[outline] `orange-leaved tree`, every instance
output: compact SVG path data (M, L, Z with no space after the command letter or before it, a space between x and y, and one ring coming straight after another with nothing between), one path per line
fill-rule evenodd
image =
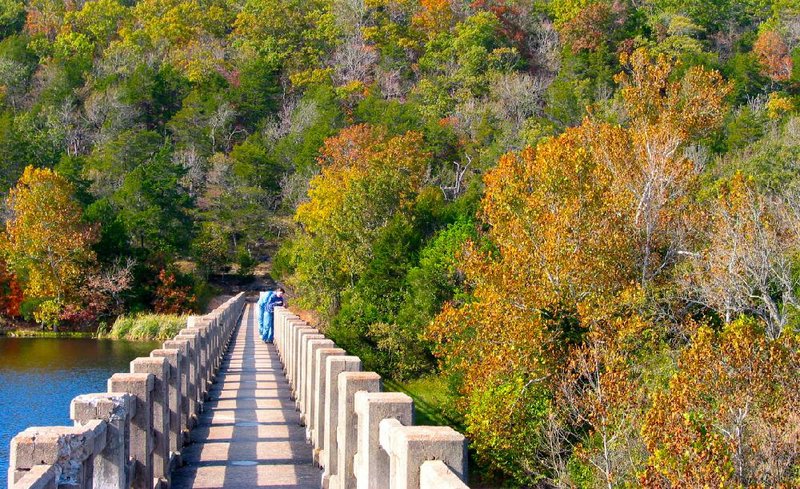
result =
M632 367L660 341L663 331L641 312L650 309L651 289L666 286L668 276L699 229L694 195L699 168L687 154L691 143L709 134L723 119L728 86L716 72L693 67L678 77L674 65L640 50L622 59L627 71L619 76L626 125L618 126L586 119L582 125L518 154L507 154L485 178L486 189L480 213L487 227L483 245L472 244L463 251L463 270L472 289L472 302L448 305L428 329L445 371L460 379L467 430L479 455L528 484L545 477L551 484L570 485L570 471L584 472L605 485L634 484L647 456L638 430L648 397L641 370Z
M796 374L800 361L800 343L796 335L785 335L775 340L767 338L760 323L752 319L741 319L728 324L721 333L705 327L699 329L691 345L680 357L679 370L670 381L668 390L655 395L642 431L650 456L641 484L647 487L695 488L700 487L796 487L796 466L800 451L800 430L798 426L800 407L800 377Z

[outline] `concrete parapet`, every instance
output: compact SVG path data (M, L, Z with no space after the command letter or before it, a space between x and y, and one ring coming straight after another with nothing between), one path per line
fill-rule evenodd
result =
M70 415L75 427L32 427L20 433L12 440L9 486L15 489L54 489L60 487L119 489L150 489L169 485L170 470L182 445L183 434L191 425L207 392L208 385L221 363L222 355L245 304L244 294L238 294L208 315L192 317L175 339L165 342L162 349L154 350L149 357L138 358L131 362L131 373L116 373L108 381L108 393L78 395L71 403Z
M393 489L417 489L421 487L421 467L425 461L436 460L444 463L452 475L462 482L462 486L440 485L427 486L444 489L462 487L467 474L467 454L465 437L450 427L436 426L406 426L397 419L384 419L379 423L380 443L383 451L389 455L390 465L390 482L382 487ZM441 480L452 480L452 478L443 474L435 466L428 468L426 475L426 480L430 481L433 476L442 476Z

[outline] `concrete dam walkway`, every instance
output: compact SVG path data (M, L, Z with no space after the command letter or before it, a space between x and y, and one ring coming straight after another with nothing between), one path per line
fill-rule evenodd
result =
M172 487L177 489L192 488L320 488L321 471L313 466L311 446L305 442L305 428L300 425L300 417L290 396L291 392L274 345L263 343L258 335L256 305L248 303L212 386L204 409L191 433L192 443L185 447L182 455L185 465L173 473Z
M467 450L465 437L450 427L414 425L414 399L400 392L384 392L380 374L362 370L361 358L351 355L286 308L275 308L275 345L263 343L257 333L257 309L241 292L208 314L188 317L186 327L147 356L132 360L129 372L114 373L107 381L107 391L77 395L70 404L71 426L32 426L17 434L10 443L9 489L153 489L216 488L425 489L467 489Z

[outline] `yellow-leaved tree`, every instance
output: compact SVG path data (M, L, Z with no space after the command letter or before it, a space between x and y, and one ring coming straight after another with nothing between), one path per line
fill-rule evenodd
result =
M25 298L42 300L35 318L43 325L56 326L61 311L68 301L76 298L82 279L92 271L95 259L91 246L97 237L92 228L82 220L82 208L73 196L74 188L66 179L50 169L28 166L15 187L10 190L7 200L7 206L10 212L2 247L9 266L23 282Z

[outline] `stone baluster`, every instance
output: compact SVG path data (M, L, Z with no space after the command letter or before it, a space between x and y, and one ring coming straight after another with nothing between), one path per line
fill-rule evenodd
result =
M361 359L355 356L332 356L326 359L325 386L324 430L321 458L324 469L322 480L322 489L329 489L332 478L335 478L338 471L338 442L337 437L339 422L339 391L338 384L339 374L346 372L357 372L361 370Z
M182 397L181 388L182 378L180 369L182 356L179 349L156 349L151 352L151 357L160 358L164 358L168 365L169 372L167 386L167 400L169 416L169 454L170 470L179 464L180 460L175 457L180 457L180 451L182 447L181 409L182 405Z
M315 394L317 375L317 350L325 348L334 348L336 344L331 340L326 338L309 340L307 344L306 361L305 369L306 370L303 407L301 411L306 427L306 437L307 441L311 441L311 433L314 427L315 415L314 417L315 405Z
M315 463L321 466L322 461L320 457L323 445L325 430L325 418L327 370L327 361L330 357L347 355L345 350L340 348L319 348L315 354L313 403L311 431L311 441L314 449L312 457Z
M188 422L190 410L189 388L190 378L189 368L190 358L189 352L190 348L190 340L182 339L180 340L169 340L164 342L162 346L164 350L176 350L179 352L178 357L178 366L177 371L179 379L179 399L178 410L180 417L179 423L176 428L178 432L178 446L177 450L180 451L188 434L189 426Z
M290 373L289 375L292 397L296 402L296 407L299 408L299 403L301 379L300 377L301 371L300 366L302 359L302 353L301 346L303 342L303 337L307 335L319 335L317 337L322 337L317 329L307 326L303 326L294 330L293 334Z
M108 380L108 393L129 393L135 397L135 414L131 417L129 443L129 453L133 462L131 487L135 489L152 489L154 481L153 470L152 435L153 431L152 414L152 406L153 402L151 394L154 386L154 376L149 373L116 373Z
M110 392L80 395L72 399L70 407L70 416L76 426L86 425L95 420L102 420L107 424L105 448L101 451L97 452L94 459L93 471L94 487L99 488L124 488L129 487L129 467L130 453L129 444L131 419L136 413L136 398L130 394Z
M169 437L170 430L169 425L170 418L169 411L169 378L170 368L165 358L140 357L132 361L130 365L131 373L142 374L153 374L153 387L151 392L152 404L152 429L153 451L153 478L161 480L168 480L170 472Z
M187 395L187 417L186 424L188 430L195 426L199 410L198 399L199 360L198 341L198 334L186 331L182 331L177 335L173 341L187 343L187 349L186 353L187 359Z
M357 392L377 392L381 390L381 378L376 372L341 372L338 378L338 416L337 437L338 453L337 472L336 477L331 477L330 483L331 488L348 489L356 487L356 480L354 470L354 459L357 448L357 438L358 434L355 411L355 396Z
M307 326L306 323L298 319L289 319L286 333L285 356L285 373L291 387L293 387L295 380L293 376L294 354L294 347L297 331L302 328L313 329Z
M301 343L299 346L299 351L298 360L296 368L297 372L297 384L295 388L296 398L296 407L301 413L301 425L305 425L305 416L306 388L308 381L307 359L308 345L309 341L316 340L324 340L325 336L317 332L301 335Z

